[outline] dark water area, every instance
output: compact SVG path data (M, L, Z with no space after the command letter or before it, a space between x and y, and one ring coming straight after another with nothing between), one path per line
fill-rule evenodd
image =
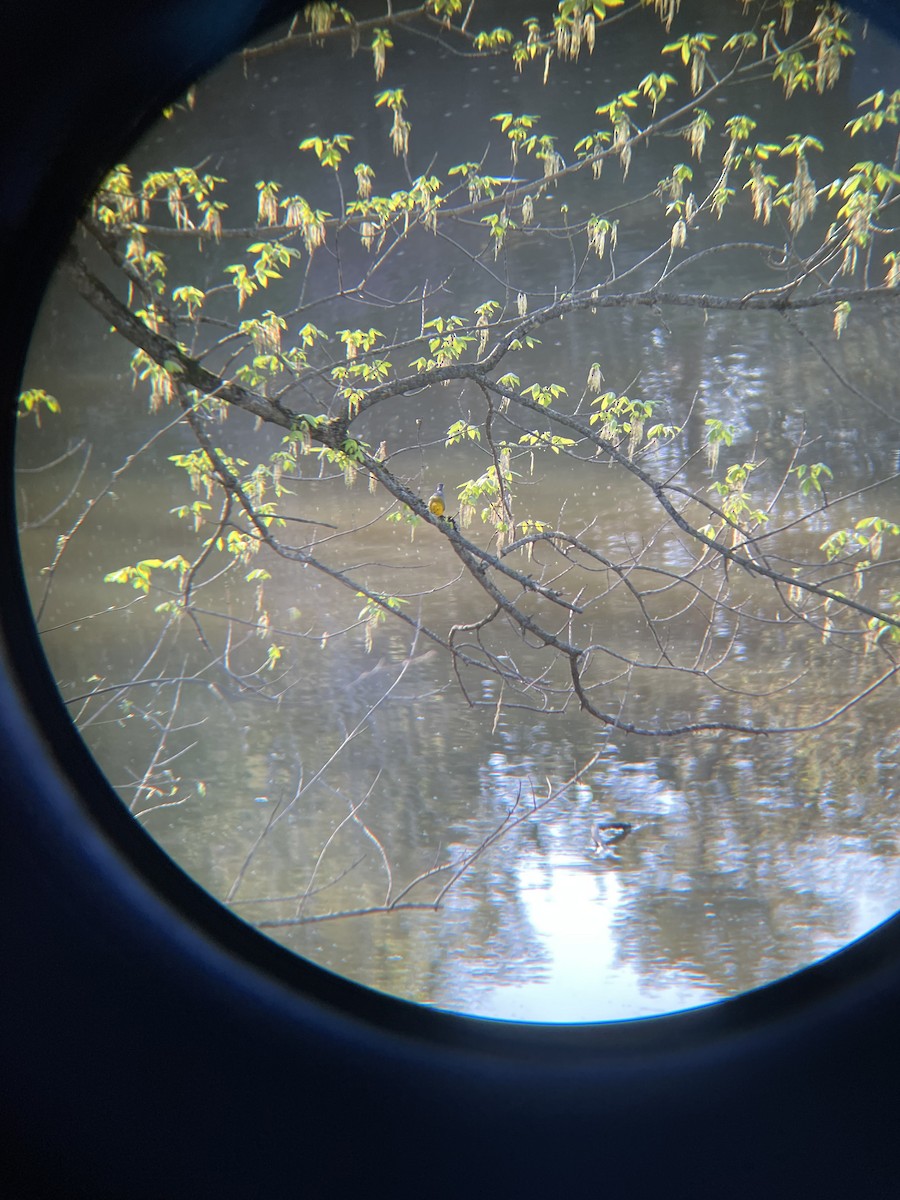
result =
M367 633L359 597L296 564L288 571L263 550L254 564L272 569L265 600L272 628L288 649L279 701L236 695L203 667L210 656L187 621L166 631L158 600L102 582L106 574L143 557L198 554L201 543L169 511L193 498L169 458L191 444L174 411L151 415L129 369L129 354L61 277L50 289L24 380L61 398L60 416L22 425L18 457L23 556L48 660L92 754L146 829L203 887L300 954L370 986L441 1007L501 1018L558 1021L618 1019L679 1010L763 985L842 947L900 907L900 742L895 685L821 729L776 737L712 734L679 739L631 737L598 724L572 704L553 712L511 704L494 678L461 672L407 626L386 623ZM608 386L653 402L660 421L692 424L670 460L696 488L710 482L700 436L709 417L734 427L731 460L756 456L761 493L778 485L801 434L833 470L835 496L887 481L847 502L840 521L900 512L900 412L896 316L869 307L835 341L829 316L608 309L571 315L541 331L541 345L522 359L523 375L562 382L569 411L577 411L591 361L601 361ZM335 49L227 64L199 88L196 108L160 123L128 157L136 176L180 162L227 178L228 226L255 223L256 181L274 179L331 213L341 204L332 179L296 147L304 137L353 131L352 160L374 164L379 192L408 185L399 161L387 152L388 114L374 107L375 92L403 85L409 98L411 173L439 170L484 154L487 169L504 176L515 172L491 115L505 111L537 113L564 148L593 124L593 109L646 73L644 42L633 35L577 63L553 64L566 86L542 88L539 73L463 59L398 29L384 80L376 84L369 57ZM294 482L293 513L335 524L333 561L354 569L368 587L406 596L408 613L441 631L479 619L478 589L458 582L459 564L433 529L388 524L384 497L312 476ZM777 624L718 632L744 693L702 713L709 718L763 708L771 722L799 726L862 684L871 665L838 649L827 661L808 640L796 647ZM395 302L421 277L441 282L443 311L468 313L488 295L507 304L520 291L548 299L572 286L580 265L564 238L546 242L523 231L500 262L479 265L423 236L385 264L378 286ZM677 540L658 536L659 514L639 514L631 480L590 458L531 477L523 465L517 486L528 514L588 530L598 546L614 547L626 528L673 570L685 554ZM476 450L442 445L450 422L484 417L477 390L456 386L393 402L363 433L390 441L399 473L422 491L440 477L452 488L484 465ZM653 191L672 158L666 144L636 151L626 187L614 162L597 181L575 178L566 201L614 217L629 196L645 196L615 249L623 290L652 286L663 263L643 259L669 233ZM885 79L887 55L870 31L834 92L796 98L777 111L749 84L734 109L756 115L772 140L802 129L825 141ZM687 675L620 681L598 671L591 681L609 708L628 701L647 723L699 716L709 702ZM754 257L739 277L734 259L708 255L677 280L689 292L730 294L771 284ZM217 246L172 253L171 279L211 288L244 250L226 238ZM255 462L277 449L282 435L235 413L221 428L221 445ZM583 620L584 632L626 648L639 634L625 600ZM77 516L140 444L155 437L80 527L51 582L43 571ZM194 600L204 612L247 617L235 571L207 584ZM197 677L180 686L144 685L100 703L79 701L100 680L112 686L138 673ZM265 662L265 642L234 627L233 666L249 673ZM634 827L613 853L598 852L590 831L603 812ZM324 303L314 319L323 326L378 323L345 299ZM386 335L416 329L421 313L414 303L384 311ZM421 908L277 925L338 910L381 908L401 896ZM297 306L299 280L273 284L259 309ZM692 6L694 25L725 32L725 5ZM178 792L141 787L166 726L166 759L153 769ZM696 190L714 180L723 148L719 137L696 172ZM497 636L494 650L541 667L540 652ZM697 237L747 236L741 221L707 222ZM331 290L324 253L309 270L308 295ZM831 517L797 534L797 552L815 552ZM841 157L810 163L820 185L847 169ZM561 193L536 204L538 224L558 222ZM431 911L436 894L487 840L484 851ZM210 614L206 628L224 646L227 621ZM572 787L553 793L596 753L596 762ZM703 637L687 616L677 629L686 640ZM233 321L233 296L216 301ZM39 468L78 444L53 470ZM348 244L345 269L360 269Z

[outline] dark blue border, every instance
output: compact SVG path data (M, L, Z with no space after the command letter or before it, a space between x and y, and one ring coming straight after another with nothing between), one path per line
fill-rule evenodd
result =
M12 404L5 404L2 453L3 657L0 667L0 1084L6 1196L143 1197L154 1200L362 1196L375 1191L394 1197L596 1195L699 1200L740 1197L880 1198L900 1195L896 1121L900 1071L900 920L896 919L829 961L748 996L676 1017L593 1026L520 1026L457 1018L384 997L319 970L251 931L188 879L124 813L66 719L33 630L19 568L11 492ZM2 19L5 49L0 88L0 250L4 397L13 397L37 303L80 200L160 105L286 6L258 0L135 0L126 6L33 3ZM890 0L881 9L899 35L898 7Z

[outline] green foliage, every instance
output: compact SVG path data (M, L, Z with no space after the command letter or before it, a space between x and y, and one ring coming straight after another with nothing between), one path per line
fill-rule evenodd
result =
M268 414L282 441L256 462L199 448L171 456L195 494L169 511L234 568L230 578L259 590L269 572L249 565L270 527L307 518L278 510L292 475L329 487L336 474L393 492L396 506L384 519L415 531L421 520L404 502L419 475L408 458L415 439L373 454L361 431L378 443L382 401L428 405L429 437L445 448L465 447L486 469L458 486L460 530L502 549L518 534L537 539L551 528L541 516L522 516L513 483L531 462L559 471L572 462L661 482L654 498L676 491L716 514L699 539L715 540L730 523L733 545L775 515L776 498L759 496L761 473L749 447L716 479L721 451L739 442L736 425L708 417L701 439L713 480L687 482L692 445L653 457L683 432L648 401L620 392L648 386L639 361L624 366L605 341L618 326L589 316L626 302L667 322L665 311L697 255L755 254L772 276L747 308L780 307L829 287L825 309L840 337L852 310L839 288L900 287L900 254L893 215L900 174L880 139L900 122L900 89L874 92L828 146L844 174L820 187L811 175L824 141L801 128L791 133L741 87L768 79L770 94L808 92L809 129L821 130L814 96L833 86L852 49L844 14L835 4L781 5L778 15L755 3L731 34L698 32L685 2L676 30L659 36L660 55L590 100L586 123L565 140L533 112L498 111L471 129L457 121L461 161L448 167L430 128L410 155L410 135L420 98L402 86L374 89L372 125L383 123L400 164L354 162L364 130L303 137L290 176L233 181L189 167L163 167L138 178L125 162L109 171L84 223L111 264L121 266L117 296L154 336L130 351L133 381L146 385L153 411L176 400L193 405L207 431L241 400L234 382L255 393L250 411ZM668 32L678 16L679 1L560 0L528 13L515 28L476 29L480 9L464 0L427 0L425 10L358 23L341 5L319 1L302 10L311 37L371 53L377 81L383 77L402 24L548 84L552 64L592 53L605 35L604 18L652 7ZM846 559L858 587L897 526L884 518L865 518L821 542L827 561ZM822 462L789 467L787 497L824 522L831 470ZM144 593L179 569L177 559L147 558L106 577ZM369 650L375 629L407 601L359 590ZM19 416L59 412L55 398L36 388L20 396ZM227 186L238 190L251 227L225 228ZM632 158L652 143L662 165L627 185ZM540 334L561 350L528 373L517 356L540 345ZM526 269L535 243L547 249L547 280ZM457 287L466 271L483 280L489 299ZM634 295L635 261L660 295ZM507 146L514 171L489 174L499 146ZM896 635L889 621L869 626L873 643ZM271 645L264 670L283 667L283 647ZM258 592L253 621L268 638L268 622ZM618 178L595 185L609 159L619 162ZM532 91L522 105L559 112L556 96L545 108ZM708 218L728 212L727 238ZM183 248L200 248L193 276ZM402 82L401 62L391 58L391 83ZM308 54L309 37L296 36L293 49ZM158 610L178 614L180 601L167 599ZM204 394L188 384L214 377ZM219 527L213 508L230 513ZM230 254L212 244L225 236Z
M525 113L515 117L512 113L501 113L494 116L490 119L499 124L501 132L505 133L510 143L511 151L511 159L514 166L517 165L519 152L533 153L537 144L537 136L531 132L541 117Z
M702 90L707 70L706 59L711 50L715 35L699 32L695 34L687 34L663 47L662 54L678 54L684 66L690 64L690 85L692 94L696 95Z
M150 411L155 412L172 401L175 395L174 377L176 364L159 363L143 350L136 350L131 359L131 369L134 382L148 382L150 387L149 402Z
M529 387L522 389L521 394L528 397L542 407L547 407L552 404L554 400L567 393L567 389L559 384L550 384L544 385L534 384Z
M513 40L513 34L507 29L498 27L489 32L484 31L475 36L474 43L475 49L481 52L498 51L510 45Z
M843 202L837 211L837 218L844 222L846 233L842 266L843 273L851 274L856 270L859 250L868 246L876 229L876 215L882 202L900 181L900 173L880 163L862 161L854 164L847 178L833 181L826 193L829 200L839 194Z
M282 646L271 642L267 648L267 653L266 662L263 669L270 671L274 671L278 666L284 654L285 648Z
M737 525L743 520L757 526L766 523L770 518L763 509L753 507L751 494L745 488L751 473L760 465L751 461L739 464L734 464L727 469L724 480L715 482L710 486L709 491L718 493L721 498L721 507L723 514L728 521Z
M205 493L209 499L215 490L218 470L204 448L197 448L183 454L170 455L169 460L187 473L192 491L196 493ZM244 467L249 465L247 460L230 456L220 449L215 449L217 459L233 477L240 478Z
M287 227L300 229L306 249L310 257L325 243L327 222L331 214L327 211L313 209L302 196L292 195L279 202L279 206L284 212L284 223Z
M637 88L620 94L613 100L594 109L597 115L608 118L611 124L616 126L621 123L630 121L627 111L637 109L640 90Z
M173 289L172 296L175 303L183 303L187 308L189 318L193 320L198 314L202 307L205 300L205 293L197 287L187 285Z
M427 0L426 7L436 16L449 20L452 16L459 15L463 10L463 4L462 0Z
M240 310L248 298L260 288L268 288L270 281L283 279L282 270L291 266L293 262L301 258L300 252L279 242L255 242L248 247L248 252L258 256L249 268L244 264L234 264L224 267L225 272L232 276L232 283L238 294L238 306Z
M528 518L518 523L518 528L521 532L522 536L525 536L543 533L551 527L547 522L532 518Z
M532 448L549 449L555 454L559 454L561 449L569 448L576 445L575 439L549 433L549 431L539 431L535 430L519 436L519 444Z
M152 575L154 571L161 570L178 574L180 586L187 572L190 568L190 564L182 555L176 555L166 560L155 558L142 560L135 564L116 569L104 576L104 583L130 584L134 589L148 595L153 585Z
M396 156L405 156L408 151L409 143L409 135L411 127L405 116L403 111L406 106L405 94L402 88L384 90L375 97L376 107L385 107L392 112L393 116L390 137L393 150Z
M878 617L871 617L867 623L867 635L866 648L870 652L884 642L889 642L895 645L900 643L900 629L897 624L891 623ZM900 592L893 592L886 600L885 609L896 621L900 614Z
M498 213L492 213L480 219L488 227L493 246L493 254L495 261L499 256L508 233L517 227L505 210Z
M384 335L378 330L370 327L369 331L345 329L336 331L345 348L347 359L354 359L362 352L367 352L371 350L379 339L383 339Z
M690 145L692 154L697 160L701 161L708 133L714 126L714 121L706 109L698 108L693 110L693 117L683 131L683 135Z
M808 91L813 88L820 94L833 87L839 78L842 61L854 53L845 24L846 14L836 3L819 7L816 21L810 33L810 40L817 50L816 58L808 58L803 45L782 49L777 48L773 22L766 26L763 43L764 50L770 47L776 51L773 78L783 83L785 98L790 98L797 90Z
M312 0L304 7L304 16L313 34L318 35L324 35L330 31L337 16L342 15L346 21L352 20L350 14L338 4L329 0Z
M444 444L448 447L462 442L467 439L476 442L481 440L481 431L479 427L464 420L459 420L451 425L447 432Z
M261 317L245 320L239 326L239 333L249 338L257 352L264 353L279 354L281 350L283 332L287 329L287 320L268 309Z
M208 174L199 175L193 168L181 167L148 173L136 195L130 189L130 170L123 164L115 168L109 179L112 191L106 192L101 187L100 198L115 197L116 203L104 210L97 210L98 217L107 225L116 225L124 219L130 220L138 212L142 221L149 221L155 214L158 200L164 195L166 207L177 228L183 230L194 229L217 236L221 231L221 214L227 210L227 204L214 198L216 186L226 181L221 177Z
M281 189L281 185L273 181L260 181L255 184L258 194L258 221L270 226L279 224L278 203L277 195Z
M170 509L170 513L181 519L188 519L192 521L195 532L200 529L205 519L205 514L211 511L213 506L199 499L189 504L180 505Z
M826 464L820 462L809 465L799 465L790 472L795 475L802 495L807 496L814 492L821 495L823 491L823 479L833 480L833 473Z
M592 215L588 220L586 228L588 245L598 259L603 259L608 246L611 251L615 250L617 244L619 221L602 218Z
M649 447L652 443L661 442L667 442L672 440L679 436L683 431L683 427L678 425L670 424L658 423L647 428L645 434L646 443Z
M366 600L357 617L365 623L365 644L367 652L372 652L374 636L376 629L385 622L390 611L398 611L409 602L402 597L383 595L368 595L361 591L356 593L357 598Z
M316 155L320 164L324 167L330 168L336 171L342 162L344 154L349 150L349 144L352 139L351 135L337 134L327 140L317 136L306 138L300 143L298 148L302 151L313 151Z
M877 132L885 122L895 126L900 120L900 90L896 90L889 94L882 89L859 103L858 108L869 108L868 112L848 123L845 127L853 137L861 133Z
M852 528L845 528L833 531L820 547L825 553L829 562L839 557L866 554L866 566L880 558L885 536L894 537L900 536L900 525L886 518L879 516L871 516L860 519Z
M501 386L510 389L518 388L520 384L520 380L517 374L510 372L501 377L497 382Z
M707 430L706 445L706 455L711 470L715 470L718 462L720 451L723 446L727 448L732 445L736 431L733 426L727 425L717 418L709 418L704 422Z
M509 341L509 350L515 351L532 348L540 343L540 339L538 339L529 334L527 334L520 338L514 338Z
M42 412L45 411L55 415L62 410L58 400L43 389L29 389L20 393L18 398L17 417L33 416L37 426L41 427Z
M590 425L600 425L598 432L600 437L616 446L620 445L627 439L629 455L633 455L643 441L646 422L653 416L654 404L648 401L633 400L626 396L608 390L590 402L597 411L590 416ZM658 425L654 427L656 439L661 436L662 431L670 427Z
M660 74L650 73L641 80L638 89L651 102L651 116L655 116L659 102L665 98L669 88L677 84L677 80L672 76L666 73Z
M471 479L458 486L461 524L468 529L475 515L479 515L482 523L491 525L501 537L512 532L504 499L509 500L513 476L510 466L510 448L503 445L500 449L497 463L493 464L477 478Z
M785 98L790 98L798 89L805 92L812 87L815 77L813 64L807 60L805 54L797 49L778 53L773 76L783 82Z
M424 323L422 331L434 334L428 340L429 357L420 357L414 360L411 365L416 371L429 371L454 363L462 357L466 349L475 339L472 334L456 332L468 326L460 316L452 315L447 318L438 317Z
M393 48L394 43L389 30L377 27L374 31L371 46L374 62L376 79L380 80L383 76L386 65L387 50Z
M739 51L744 52L753 48L759 44L759 35L753 30L742 31L731 36L723 43L723 51Z
M417 514L408 509L401 511L395 511L388 514L385 518L386 522L393 525L398 524L405 524L409 527L410 537L410 541L413 542L417 528L422 524L422 518Z

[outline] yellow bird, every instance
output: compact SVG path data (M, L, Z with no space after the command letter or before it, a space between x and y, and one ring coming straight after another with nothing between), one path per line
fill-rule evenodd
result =
M439 483L428 501L428 506L430 513L439 518L443 517L445 512L446 506L444 492L444 483Z

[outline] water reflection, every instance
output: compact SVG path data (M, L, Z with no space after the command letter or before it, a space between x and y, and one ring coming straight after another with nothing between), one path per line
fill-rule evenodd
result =
M486 1015L556 1020L608 1019L670 1010L755 987L818 958L890 915L900 902L896 710L886 699L822 732L760 741L711 737L664 745L605 734L577 711L541 716L505 705L495 684L481 680L475 710L461 704L445 660L385 630L366 653L361 632L335 656L299 637L297 670L280 703L236 698L202 675L181 689L178 723L169 743L172 777L196 778L206 785L175 806L137 789L173 701L173 687L151 686L87 715L82 730L95 756L153 835L203 885L298 952L367 984L429 1003ZM102 572L131 536L138 513L104 524L78 578L57 589L44 640L65 697L77 697L92 674L113 683L130 677L158 628L148 603L110 614ZM352 626L356 609L318 584L301 593L292 579L282 598L271 596L274 626L287 630L309 620L311 605L327 628ZM603 811L638 826L612 859L597 858L589 831ZM740 653L758 666L762 691L783 667L784 649L771 637L748 642ZM189 630L174 635L160 670L179 675L204 661ZM346 909L376 908L400 896L424 908L338 921L278 925ZM432 913L426 906L489 837L512 820L519 823L485 852ZM587 776L545 808L549 784L568 778L599 749L602 755ZM433 579L443 569L420 538L410 556ZM679 683L646 701L691 710ZM803 683L770 699L802 717ZM49 546L25 542L36 588ZM407 671L387 699L382 699L408 657ZM599 501L593 490L579 499L593 509Z
M465 1011L569 1021L636 1015L729 995L778 977L826 953L890 914L900 898L900 859L897 846L896 743L887 746L877 716L851 720L837 733L734 745L712 738L665 749L611 738L591 774L545 809L546 779L568 774L595 749L596 729L577 714L540 722L505 711L493 732L482 717L449 702L439 660L418 661L372 723L273 830L271 821L290 804L302 775L313 778L379 693L374 680L358 681L368 655L345 664L343 685L319 655L324 674L317 685L308 659L306 687L278 706L254 701L209 703L208 694L186 698L182 713L187 744L197 737L192 716L208 722L190 765L206 783L207 797L146 815L147 827L202 883L300 952L376 987ZM416 910L355 920L282 926L270 922L380 904L424 872L437 869L407 899L427 900L512 813L523 818L445 898L440 914ZM138 772L146 752L132 736L133 763L122 754L120 720L85 730L100 762L116 764L113 781ZM612 858L598 858L589 831L604 810L637 826Z
M146 496L169 487L168 456L185 448L175 427L115 485L117 500L100 506L49 592L42 573L71 517L48 517L75 487L78 504L99 493L138 441L157 427L134 405L126 362L59 282L50 294L29 367L38 385L68 397L60 422L20 444L20 466L37 469L76 436L91 445L55 473L21 477L23 551L47 656L91 750L138 819L205 888L297 952L370 986L435 1005L490 1016L559 1021L610 1019L670 1011L756 987L819 958L872 927L900 906L897 706L888 698L846 713L838 725L770 740L701 735L678 743L613 735L556 697L528 708L473 671L455 676L445 658L405 631L378 629L367 648L357 600L302 568L273 580L267 595L270 619L294 655L277 702L240 694L210 672L194 629L162 626L150 599L112 599L103 574L136 557L179 550L164 504L148 509ZM878 402L852 407L810 330L778 317L751 325L741 313L719 318L627 310L568 318L535 354L533 371L562 380L576 404L586 381L567 366L597 359L623 389L634 379L666 420L717 418L735 426L735 453L761 453L765 482L777 482L801 429L840 459L845 491L897 470L897 447L883 432L884 412L897 413L893 319L873 316L827 348L836 371ZM774 722L800 725L863 678L858 661L840 658L824 670L810 662L812 642L788 645L779 625L707 624L689 615L671 619L679 641L727 646L732 664L716 699L700 699L691 674L656 676L643 692L604 664L588 682L612 711L626 694L642 720L728 716L763 695ZM354 121L360 94L372 91L368 68L341 65L346 81L328 112L297 106L298 67L243 81L234 65L210 82L212 119L169 126L138 148L135 169L208 152L227 174L278 179L287 149L313 130L355 122L361 156L380 157L384 129ZM459 567L428 528L401 545L379 499L351 493L337 480L296 510L340 525L340 555L366 568L369 587L387 589L399 572L424 621L444 630L479 618L471 589L456 586ZM592 461L519 486L543 513L561 514L594 545L623 552L622 513L634 514L633 483ZM469 397L443 394L432 404L399 401L379 433L407 446L403 466L418 483L467 478L474 460L462 446L437 453L422 448L469 412ZM452 61L437 67L467 110L491 113L513 93L523 109L538 104L523 76L501 82L495 63L469 71L471 87L460 88ZM637 51L626 48L621 59L584 67L577 86L536 109L561 130L593 109L595 76L631 78ZM535 293L566 286L565 265L523 241L510 252L511 275ZM624 650L640 646L634 610L623 603L583 617L583 634ZM639 520L632 528L653 563L676 571L693 561L677 538ZM636 827L611 855L597 855L590 830L602 812ZM224 640L213 613L233 613L227 577L204 590L202 612ZM278 439L233 420L226 436L258 457ZM650 203L619 268L632 267L660 216ZM158 680L120 696L113 685L133 677L155 644ZM431 59L407 63L424 95L441 94ZM540 654L518 642L486 639L495 653L540 665ZM245 88L253 89L268 136L241 124ZM233 646L234 662L253 670L261 655L250 631ZM712 257L693 269L698 292L722 284ZM443 124L447 162L464 157L463 130ZM648 153L633 169L652 192L659 168ZM461 269L452 280L457 302L481 283ZM162 727L168 729L167 756L145 786ZM108 701L86 707L82 698L98 680L110 686ZM658 471L680 467L686 448L673 446ZM885 509L898 510L897 481L880 492ZM799 558L814 545L818 529L809 530L793 546ZM326 55L312 67L322 87L334 65ZM159 782L194 781L175 798ZM209 256L210 279L227 259L215 248ZM847 97L837 96L831 116L843 120ZM708 484L697 440L697 485Z

